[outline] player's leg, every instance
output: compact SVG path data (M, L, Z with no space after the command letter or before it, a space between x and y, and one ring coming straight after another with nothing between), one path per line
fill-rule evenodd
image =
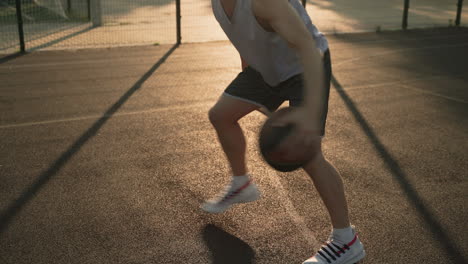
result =
M334 263L339 264L353 264L363 258L365 254L363 246L349 222L348 208L341 176L332 164L324 158L321 148L321 140L314 143L314 158L303 168L312 180L329 213L333 228L333 230L328 242L311 258L305 261L304 264Z
M313 152L313 157L303 168L312 180L319 194L322 199L329 214L333 228L329 241L311 258L305 261L304 264L325 264L353 264L363 258L365 253L362 245L353 228L350 224L348 213L348 208L341 176L332 164L325 159L322 150L322 138L317 138L311 145ZM303 79L298 77L292 78L285 84L289 92L288 96L291 106L298 106L301 104L303 95ZM322 132L324 136L328 104L328 96L330 87L331 71L331 61L329 51L325 51L323 58L326 88L327 90L323 99L325 110L324 108L322 119Z
M323 140L318 136L311 146L313 150L313 156L310 162L304 168L313 181L330 215L332 224L334 228L345 228L350 226L348 216L348 210L343 188L341 177L335 168L324 158L321 145ZM288 92L287 96L291 106L300 106L302 102L304 93L303 89L304 85L302 76L296 76L284 83L282 89ZM324 106L322 118L322 136L324 136L326 120L328 109L328 98L330 86L331 72L331 61L329 51L326 51L323 56L323 61L325 76L325 85L326 92L322 93L326 96L323 98Z
M357 235L354 229L350 224L348 212L348 208L341 176L332 164L326 160L322 152L321 144L322 140L318 139L312 145L314 154L312 160L307 163L303 168L311 178L329 214L333 229L328 241L314 256L304 262L304 264L353 264L364 258L365 254L364 248Z
M348 208L341 176L332 164L324 158L321 148L321 140L314 143L314 157L304 168L304 169L312 180L327 209L328 210L333 227L339 229L349 227L350 225L348 214Z
M220 143L225 153L231 168L233 176L242 176L247 174L246 161L245 163L246 142L243 132L238 122L241 118L255 110L259 109L259 106L254 104L243 101L237 98L226 95L222 95L218 102L213 106L209 112L209 119L216 131Z
M209 119L216 131L220 143L230 165L233 175L229 184L223 191L214 198L207 201L202 205L202 209L211 213L221 213L228 209L234 204L239 203L243 203L257 200L261 196L255 184L251 182L246 165L245 157L246 153L246 140L238 121L240 119L251 112L260 108L259 106L239 99L226 94L224 94L209 112Z
M246 141L242 130L238 122L241 118L255 110L262 110L262 108L273 109L280 101L276 98L272 98L271 94L259 73L250 68L246 68L228 87L217 103L209 112L209 118L217 133L219 141L225 153L231 168L233 176L230 183L222 193L217 197L206 202L201 206L206 212L219 213L226 211L232 204L247 202L256 200L261 196L255 184L251 180L247 170L245 158L246 154Z

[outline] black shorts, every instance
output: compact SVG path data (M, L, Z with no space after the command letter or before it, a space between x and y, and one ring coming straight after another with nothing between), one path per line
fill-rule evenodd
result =
M302 74L295 75L287 80L282 82L276 86L271 86L266 83L260 73L251 67L247 67L239 74L225 90L225 94L259 106L262 112L275 112L283 102L288 101L290 106L299 106L303 100L304 92L304 82ZM326 96L322 113L323 135L325 129L325 125L328 109L328 103L331 77L332 73L331 58L329 50L324 53L323 61L325 76Z

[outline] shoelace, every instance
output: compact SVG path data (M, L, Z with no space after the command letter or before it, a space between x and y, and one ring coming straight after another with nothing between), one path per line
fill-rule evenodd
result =
M346 253L346 250L349 250L349 246L345 244L341 247L340 247L336 242L330 241L321 247L321 248L318 252L319 255L329 263L332 263L332 261L335 261L339 258L344 254Z
M348 251L350 250L350 246L354 244L357 239L357 235L356 234L354 238L350 243L346 244L340 243L334 241L332 236L330 236L327 242L321 248L317 253L325 260L329 263L333 263L335 261ZM342 246L339 245L341 244Z

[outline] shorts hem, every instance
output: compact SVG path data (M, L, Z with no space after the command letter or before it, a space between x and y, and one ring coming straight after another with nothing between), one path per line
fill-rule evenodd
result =
M223 95L236 99L255 105L259 107L258 111L268 116L269 114L270 116L271 112L265 105L259 103L252 100L247 99L242 97L233 95L226 92L224 92Z

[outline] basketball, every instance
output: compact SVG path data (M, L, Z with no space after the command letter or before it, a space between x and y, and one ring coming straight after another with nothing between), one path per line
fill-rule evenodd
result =
M287 107L279 110L272 114L266 121L262 127L259 136L259 145L261 153L265 161L273 168L278 171L284 172L288 172L296 170L300 168L310 160L311 154L310 149L304 146L294 150L296 158L294 159L289 159L278 147L294 130L294 125L290 124L285 126L272 126L276 121L279 118L293 111L293 108Z

